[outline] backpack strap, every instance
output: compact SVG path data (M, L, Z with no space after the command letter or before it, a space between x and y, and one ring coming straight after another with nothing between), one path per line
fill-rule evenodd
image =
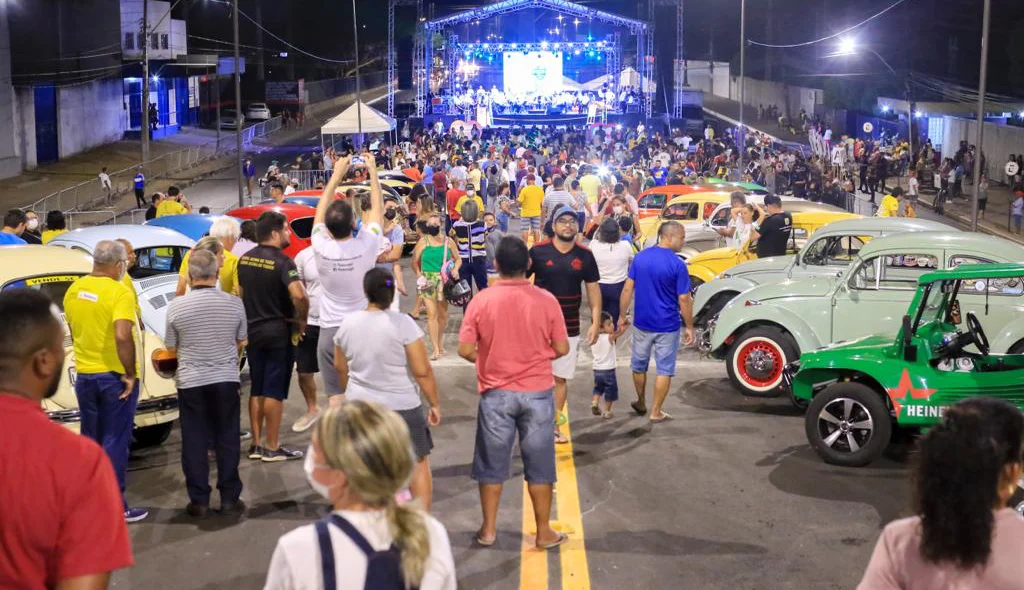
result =
M334 554L328 526L328 521L322 519L315 524L315 528L317 536L321 558L322 574L323 586L324 590L336 590L336 575Z
M338 514L333 513L328 516L329 521L343 531L364 553L368 558L373 555L376 551L365 538L352 524Z

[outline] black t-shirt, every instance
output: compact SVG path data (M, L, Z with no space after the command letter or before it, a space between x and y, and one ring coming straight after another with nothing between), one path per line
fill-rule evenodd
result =
M582 300L582 283L595 283L600 279L597 264L592 252L588 248L575 244L571 250L564 254L557 250L552 242L547 241L534 246L530 251L531 263L527 276L535 276L535 285L552 293L560 304L569 337L580 336L580 308Z
M260 245L250 250L238 261L238 273L248 325L249 344L261 348L278 348L290 345L291 331L289 320L294 318L295 310L288 291L289 284L299 279L297 268L293 260L276 247Z
M757 231L760 236L757 243L757 257L762 258L785 255L792 230L792 216L788 211L769 215L761 222Z
M156 205L150 205L147 209L144 217L146 221L150 220L155 219L156 215Z

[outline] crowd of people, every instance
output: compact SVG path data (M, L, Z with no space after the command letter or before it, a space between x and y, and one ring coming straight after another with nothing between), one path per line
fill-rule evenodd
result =
M450 305L461 306L455 354L474 366L478 408L471 477L478 483L482 520L474 541L483 548L496 543L498 507L517 443L536 522L535 548L545 551L565 543L571 533L551 527L556 445L567 442L565 406L583 348L593 355L591 413L609 419L619 398L617 342L628 335L634 413L654 424L673 418L665 408L680 349L695 342L689 272L678 253L686 243L685 226L672 220L660 224L654 246L636 252L631 239L637 230L637 198L645 187L692 182L733 167L739 148L730 134L651 133L640 128L494 130L453 134L418 131L400 145L356 158L330 151L320 159L329 171L314 216L310 246L293 260L283 253L292 236L284 215L270 210L246 225L221 217L183 262L177 295L168 308L165 345L157 365L175 380L179 396L186 515L198 522L213 510L208 457L217 464L218 512L235 517L247 512L239 465L244 457L268 466L301 460L309 486L333 508L327 517L281 536L270 562L265 588L347 587L455 589L455 565L445 526L433 516L430 456L445 413L432 362L445 355ZM104 588L112 571L133 565L127 525L147 518L147 509L129 505L127 463L142 361L135 351L141 321L126 272L133 262L130 244L114 240L96 244L92 272L74 282L61 302L73 340L82 437L47 421L39 402L53 395L64 369L64 334L58 309L42 292L14 288L0 297L0 454L31 459L8 463L4 476L33 486L0 486L0 572L0 585ZM933 587L913 582L958 576L978 587L1016 567L1010 549L1024 528L996 508L1021 473L1021 416L1013 407L974 400L947 411L943 424L924 437L918 467L918 520L893 523L885 531L865 576L864 587ZM766 195L762 210L735 193L732 219L720 233L734 244L753 237L760 257L784 253L793 223L778 195ZM815 196L814 163L752 134L743 147L756 173L784 168L795 191ZM311 434L306 449L283 445L280 430L294 370L306 411L290 429ZM377 168L401 171L416 182L405 202L384 198ZM398 265L401 223L407 217L420 234L408 269ZM23 235L30 225L21 211L5 215L3 234ZM368 179L368 194L337 196L337 186L353 178ZM952 461L962 449L975 450L970 478ZM244 357L250 375L249 399L242 404L240 361ZM155 208L185 209L187 201L169 193ZM950 512L929 498L938 489L962 510ZM412 309L402 309L398 297L406 291L416 294ZM247 408L249 435L241 431L243 404ZM656 376L650 389L647 374L653 359ZM426 330L417 320L426 311Z
M477 114L481 108L488 110L493 114L507 115L537 113L587 114L592 102L607 112L623 113L637 110L644 100L642 94L633 86L622 86L618 91L606 84L596 90L562 90L554 92L522 92L511 90L502 91L493 85L489 91L479 85L475 90L468 84L451 94L437 95L430 97L436 102L443 104L447 103L453 111L467 114L467 120L478 120Z

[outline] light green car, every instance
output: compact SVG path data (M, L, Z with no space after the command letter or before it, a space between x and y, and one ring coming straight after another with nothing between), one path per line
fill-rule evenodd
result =
M773 396L782 393L783 368L804 352L869 335L894 336L900 329L902 317L916 291L918 278L928 272L969 264L1024 261L1024 246L993 236L964 232L928 232L898 233L873 239L853 255L853 262L836 276L796 279L758 286L741 292L722 308L710 336L710 355L726 361L729 379L746 396ZM1024 276L997 288L980 282L960 297L963 313L974 310L991 339L991 349L995 353L1024 351L1024 280Z
M939 222L921 219L866 217L835 221L817 230L797 254L752 260L733 266L714 279L699 286L694 294L693 315L698 332L697 345L704 352L710 351L710 337L720 311L739 293L761 284L776 283L789 279L802 279L820 277L833 277L845 270L862 247L872 239L901 232L952 231L950 227Z

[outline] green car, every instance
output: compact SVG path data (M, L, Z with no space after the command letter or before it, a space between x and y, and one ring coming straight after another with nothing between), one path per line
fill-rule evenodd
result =
M795 397L810 403L804 421L808 441L825 462L846 466L863 466L877 459L888 446L893 428L923 429L939 422L946 408L969 397L985 396L1003 399L1024 408L1024 317L1020 313L1024 290L1024 264L966 264L955 269L927 273L919 278L918 286L896 336L874 335L804 353L783 371ZM993 354L991 350L1007 350L1010 354Z
M730 380L743 394L753 396L774 396L782 393L782 368L801 354L835 343L874 334L893 336L899 329L901 316L914 295L920 277L926 273L972 263L1024 262L1024 246L997 237L974 233L919 231L876 237L859 248L849 266L835 274L763 284L741 292L722 308L710 336L710 355L725 360ZM980 310L984 302L988 313L978 315L990 333L1020 317L1024 307L1024 297L1004 296L989 298L982 293L972 293L961 298L969 310ZM1005 352L1017 341L1012 335L1001 335L994 339L994 351Z

